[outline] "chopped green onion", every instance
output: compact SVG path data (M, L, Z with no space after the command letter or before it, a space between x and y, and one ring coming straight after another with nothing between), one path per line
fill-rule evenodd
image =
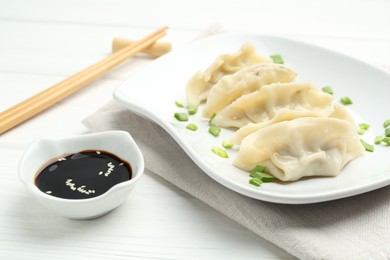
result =
M190 130L195 131L199 128L198 127L196 124L191 123L187 125L186 128Z
M266 171L266 167L261 165L257 165L252 169L251 173L258 172L264 172Z
M209 133L216 137L220 134L221 130L221 128L217 126L213 125L212 124L209 128Z
M266 167L261 165L256 165L251 172L249 176L253 178L254 179L258 179L262 182L260 183L271 182L276 178L274 176L270 174L265 172L266 171Z
M382 142L388 144L386 145L390 145L390 137L384 137L382 140Z
M262 182L260 179L256 178L253 178L249 180L249 183L253 185L258 187L261 186Z
M174 117L179 121L188 121L188 115L185 113L174 113Z
M388 120L384 121L383 125L385 129L386 128L389 126L390 126L390 119L386 119Z
M359 126L358 133L359 135L363 135L370 126L369 124L365 123L361 123L357 126Z
M272 175L264 172L252 172L249 176L253 178L257 178L259 179L263 182L271 182L276 178Z
M335 94L334 93L331 87L329 86L324 86L322 89L322 91L331 95Z
M222 144L223 147L227 149L229 149L233 147L235 145L226 140L224 140Z
M198 107L197 105L189 105L188 108L188 113L191 115L193 115L197 113Z
M180 101L176 100L175 103L177 107L184 107L183 103Z
M257 178L261 179L266 178L274 178L274 176L264 172L259 172L255 171L257 172L251 172L249 176L253 178Z
M284 61L280 54L272 54L274 55L270 55L270 57L273 61L274 63L279 64L284 64Z
M364 134L366 130L361 128L360 127L357 131L357 132L359 135L363 135Z
M390 128L386 128L385 131L385 133L386 137L390 137Z
M341 103L345 105L348 105L353 104L352 100L348 97L342 97L340 100Z
M256 178L261 179L262 177L262 172L251 172L249 176L253 178Z
M381 136L376 136L374 142L376 144L380 144L383 140L384 138Z
M369 144L363 140L361 138L360 140L361 144L362 144L366 151L371 152L375 151L374 150L374 146L370 144Z
M219 147L217 147L213 146L211 149L212 152L217 155L223 158L229 158L229 157L226 151Z
M216 116L216 113L213 113L210 118L209 120L209 124L212 124L212 122Z
M275 178L273 175L265 173L261 173L262 177L261 179L264 183L268 182L272 182Z
M359 128L366 130L371 127L370 126L370 125L366 123L361 123L357 126L359 126Z

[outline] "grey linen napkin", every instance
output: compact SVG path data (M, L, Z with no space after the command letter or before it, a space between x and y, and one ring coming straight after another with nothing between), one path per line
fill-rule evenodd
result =
M114 101L111 101L82 122L92 132L112 130L124 130L130 133L144 154L146 172L160 176L185 191L214 208L253 232L277 245L293 255L301 259L390 259L390 187L383 188L369 193L335 201L303 205L287 205L264 202L246 197L228 189L216 182L205 174L184 152L180 146L158 125L129 111Z

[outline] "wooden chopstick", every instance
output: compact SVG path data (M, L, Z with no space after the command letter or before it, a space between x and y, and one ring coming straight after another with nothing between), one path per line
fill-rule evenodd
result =
M165 26L131 45L112 54L106 58L58 83L29 98L6 110L0 113L0 134L5 132L46 109L69 95L85 86L104 74L141 50L148 47L166 34L167 26Z

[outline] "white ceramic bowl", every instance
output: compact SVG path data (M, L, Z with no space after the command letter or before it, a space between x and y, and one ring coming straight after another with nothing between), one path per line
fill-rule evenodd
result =
M27 188L38 200L42 204L53 211L65 217L73 219L89 219L98 217L104 215L118 206L122 203L138 181L143 173L144 169L144 160L141 152L129 133L122 131L110 131L106 132L67 137L53 137L41 138L33 142L26 150L23 155L19 164L19 176L21 180ZM99 196L87 199L67 199L51 196L41 191L34 183L36 175L42 166L52 159L62 155L79 152L84 150L95 150L106 151L117 156L131 165L132 171L132 179L115 185L106 192Z

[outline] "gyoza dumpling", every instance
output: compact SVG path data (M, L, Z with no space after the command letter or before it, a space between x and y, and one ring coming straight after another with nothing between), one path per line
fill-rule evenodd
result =
M201 101L206 100L209 90L222 76L232 74L246 67L261 63L269 63L273 62L269 59L261 56L257 54L254 46L248 43L243 44L238 52L234 54L224 54L219 56L207 69L204 73L200 72L196 72L192 78L189 81L186 88L187 102L190 105L198 105Z
M345 107L339 104L332 104L332 108L331 113L327 114L328 110L314 110L310 111L310 110L305 111L289 110L284 110L277 113L278 115L267 121L258 123L250 123L242 127L235 132L229 140L230 143L236 145L240 144L243 139L247 136L260 129L273 124L284 121L292 120L303 117L331 117L344 120L352 124L356 124L351 116L347 111Z
M239 145L244 138L249 135L258 130L273 124L281 122L295 119L305 117L318 117L322 115L319 115L318 111L300 111L290 110L286 110L279 113L278 112L278 116L276 116L270 120L262 122L256 123L250 123L238 129L232 136L228 141L232 144L235 145Z
M265 122L271 120L275 117L278 118L280 113L286 113L289 111L294 111L294 117L298 117L300 113L304 116L328 116L333 109L332 106L333 96L317 89L311 84L306 82L304 83L277 83L264 86L259 90L242 96L220 111L216 116L213 121L215 125L223 127L235 127L239 128L251 123Z
M232 102L244 94L248 94L256 90L258 90L263 86L273 83L284 82L290 82L295 78L296 74L294 71L282 65L269 63L260 64L252 66L239 71L231 75L225 76L218 81L219 82L212 87L208 95L206 104L203 110L203 117L209 117L213 114L219 112Z
M220 78L225 75L232 74L246 67L261 63L273 63L271 59L263 57L257 54L254 46L249 43L243 44L238 52L234 54L226 54L220 55L210 67L205 71L204 76L205 81L213 84L217 83Z
M363 154L364 150L354 125L344 120L322 117L306 117L289 121L285 121L268 126L253 133L243 139L237 156L234 162L235 166L246 171L250 171L257 165L263 165L267 167L267 171L282 181L293 181L305 176L336 176L348 162Z

